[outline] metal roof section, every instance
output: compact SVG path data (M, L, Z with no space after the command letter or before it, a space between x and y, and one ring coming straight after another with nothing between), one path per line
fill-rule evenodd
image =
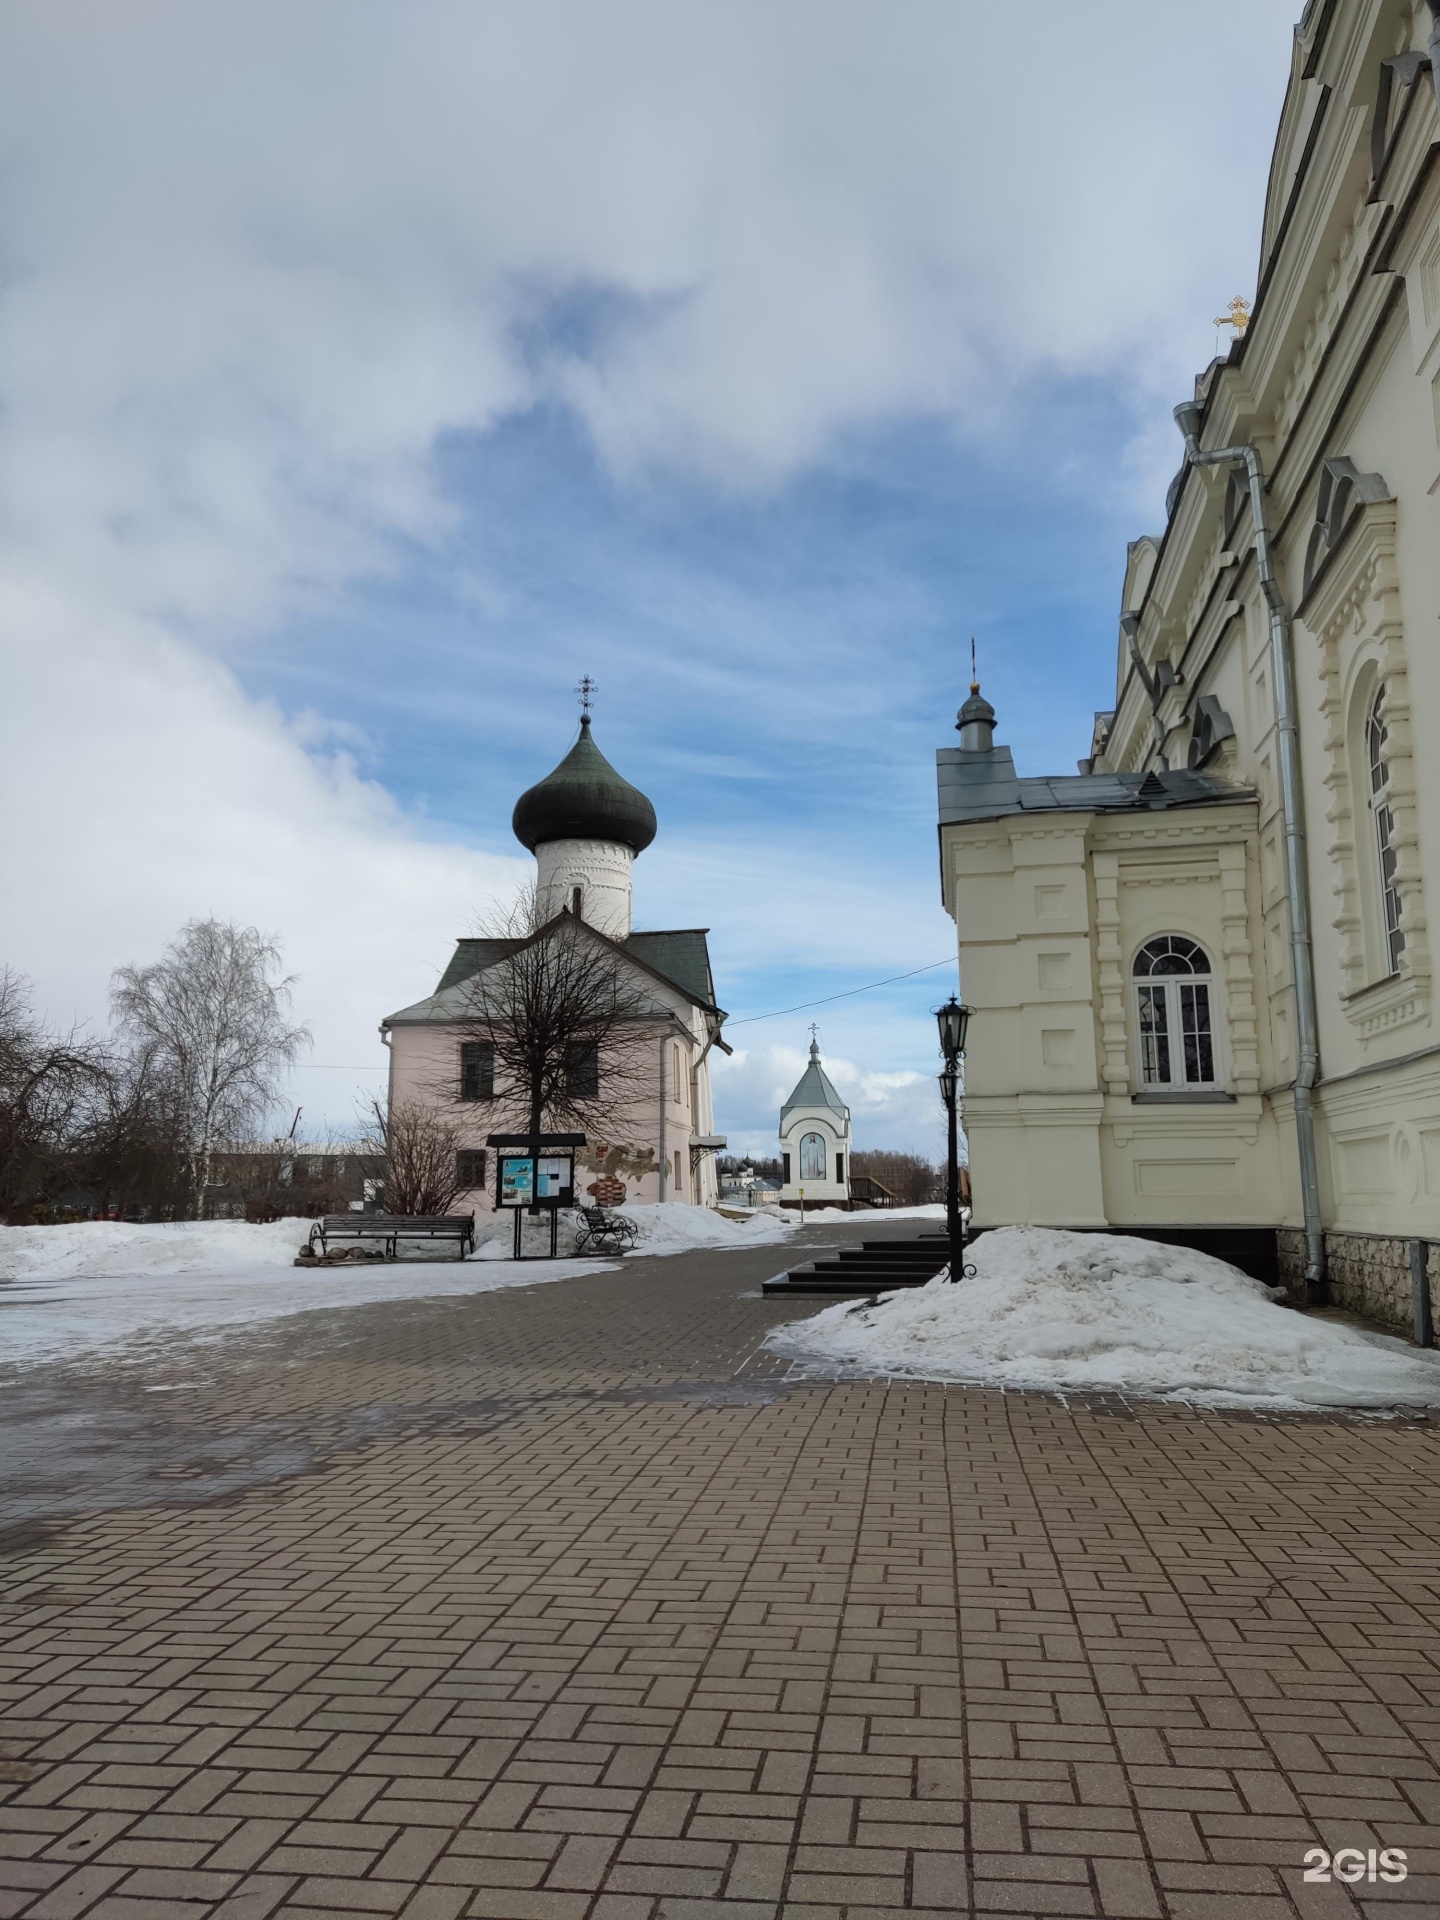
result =
M827 1109L849 1117L849 1110L828 1078L821 1064L818 1042L812 1040L809 1064L790 1097L781 1108L781 1127L783 1132L786 1115L797 1109Z
M716 1009L706 928L632 933L626 941L609 943L707 1009ZM464 1019L469 1006L468 996L456 990L480 973L501 962L527 943L520 938L466 937L458 940L455 951L433 995L387 1017L385 1024Z
M715 991L708 951L707 928L663 931L634 932L620 944L623 949L705 1006L715 1006Z
M450 962L435 989L438 994L486 969L519 949L525 943L521 938L487 937L460 938Z
M1017 777L1010 748L1002 746L984 752L945 747L936 751L940 826L1029 814L1147 812L1202 805L1234 804L1254 800L1255 791L1188 770Z

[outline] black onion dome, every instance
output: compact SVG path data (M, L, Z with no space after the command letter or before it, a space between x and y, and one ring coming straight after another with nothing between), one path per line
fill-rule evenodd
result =
M607 841L628 845L637 855L653 841L657 830L656 814L649 799L617 773L593 742L588 714L582 716L580 738L553 772L522 795L514 808L512 826L517 839L532 852L542 843L565 839Z

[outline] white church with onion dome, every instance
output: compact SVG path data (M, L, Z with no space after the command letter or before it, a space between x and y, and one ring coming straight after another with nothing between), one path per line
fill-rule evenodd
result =
M632 923L632 866L657 835L657 818L651 801L612 767L594 742L587 681L579 736L555 770L522 794L514 809L512 831L537 860L536 891L540 928L529 939L544 940L555 927L580 924L618 958L642 1007L641 1034L649 1092L634 1093L634 1069L627 1072L626 1110L607 1129L611 1136L577 1151L575 1204L621 1206L661 1201L713 1206L719 1195L714 1156L726 1145L714 1132L709 1063L711 1050L731 1051L720 1033L727 1014L717 1006L705 929L635 930ZM485 1213L495 1208L495 1166L490 1137L502 1120L506 1089L496 1083L495 1062L473 1036L474 980L526 944L520 938L461 937L433 995L386 1017L380 1031L390 1051L389 1104L430 1106L460 1129L459 1166L464 1175L456 1207Z
M802 1076L780 1113L780 1142L783 1180L780 1205L846 1205L850 1198L851 1114L823 1068L817 1033L812 1029L809 1061Z

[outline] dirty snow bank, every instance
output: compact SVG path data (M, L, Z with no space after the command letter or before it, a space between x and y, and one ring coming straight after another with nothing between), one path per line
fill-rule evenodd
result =
M838 1363L873 1373L953 1380L1000 1387L1069 1391L1113 1391L1224 1407L1353 1408L1440 1404L1440 1355L1281 1307L1263 1285L1211 1256L1124 1236L1017 1227L987 1232L973 1247L976 1276L952 1286L943 1276L918 1289L896 1292L869 1309L843 1303L771 1333L770 1345L808 1360Z
M0 1279L83 1277L130 1274L228 1274L240 1267L290 1267L309 1234L310 1221L287 1219L264 1225L228 1220L136 1224L105 1221L34 1227L0 1227Z

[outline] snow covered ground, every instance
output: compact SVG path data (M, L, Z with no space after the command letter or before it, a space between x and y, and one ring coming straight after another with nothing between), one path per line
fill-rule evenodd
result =
M0 1362L28 1364L47 1359L78 1359L123 1346L139 1355L166 1335L206 1336L316 1308L337 1309L392 1300L476 1293L503 1286L530 1285L613 1269L614 1263L589 1260L458 1262L452 1257L303 1270L292 1264L308 1233L308 1222L287 1220L259 1227L232 1221L171 1223L148 1226L102 1223L32 1228L0 1228Z
M512 1260L512 1219L484 1216L474 1257L460 1263L447 1252L389 1263L300 1270L292 1264L309 1231L309 1222L290 1219L263 1226L230 1221L138 1225L98 1222L27 1228L0 1227L0 1363L83 1357L133 1341L140 1352L169 1333L203 1336L314 1309L339 1309L385 1301L473 1294L501 1287L539 1284L615 1270L615 1259ZM634 1208L640 1236L635 1255L668 1255L696 1249L757 1246L786 1239L796 1228L793 1216L736 1222L681 1203ZM527 1222L527 1246L537 1252L548 1237L548 1226ZM569 1244L562 1218L560 1246Z
M1211 1256L1123 1236L1016 1227L988 1232L973 1247L976 1276L953 1286L941 1277L922 1288L892 1293L871 1308L843 1303L772 1332L769 1344L806 1362L860 1372L1054 1391L1110 1391L1224 1407L1379 1409L1440 1404L1440 1354L1276 1305L1267 1288Z

